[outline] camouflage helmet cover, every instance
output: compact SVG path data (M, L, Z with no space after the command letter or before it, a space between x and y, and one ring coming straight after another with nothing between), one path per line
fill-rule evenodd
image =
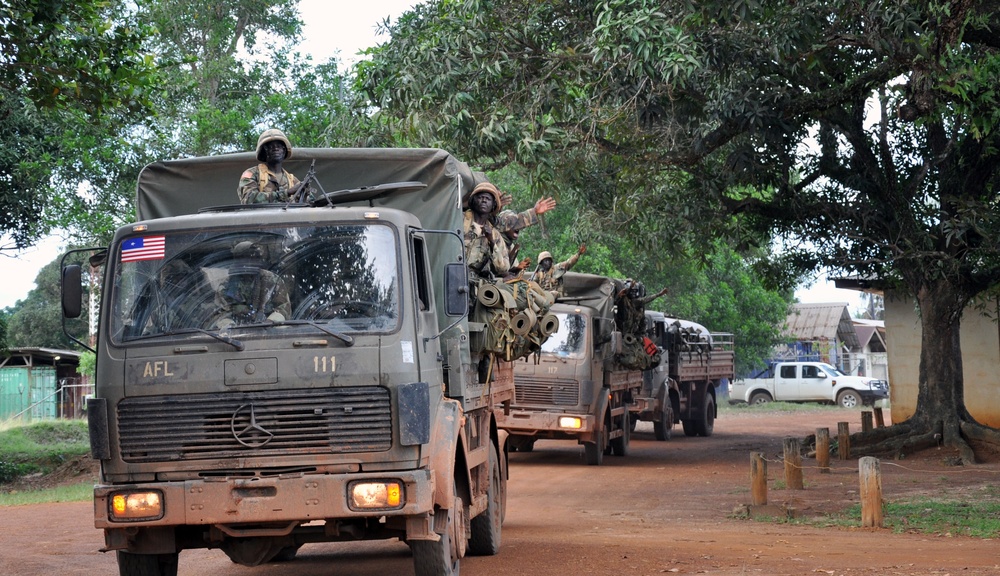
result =
M474 187L468 198L470 200L479 193L488 192L494 197L494 207L492 212L493 216L499 213L501 208L502 195L498 188L493 184L489 182L481 182Z
M540 263L545 259L554 259L549 251L543 251L538 254L537 262Z
M263 163L266 159L263 146L267 143L273 141L280 141L285 145L286 151L286 159L291 158L292 154L292 147L289 140L283 132L277 129L272 128L264 131L259 137L256 150L256 158Z

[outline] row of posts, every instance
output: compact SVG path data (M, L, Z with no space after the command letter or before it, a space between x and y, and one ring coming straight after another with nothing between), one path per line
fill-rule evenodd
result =
M859 468L862 527L884 527L881 473L879 459L871 457L861 457L859 461ZM787 437L783 443L784 471L787 488L793 490L804 490L801 452L798 438ZM767 504L767 462L762 452L752 452L751 457L751 504L762 506ZM817 466L820 473L830 473L829 428L816 428L816 454ZM838 422L838 459L844 461L850 459L850 435L848 422ZM873 425L873 411L862 411L862 432L871 431ZM881 408L875 407L874 417L879 427L885 426Z

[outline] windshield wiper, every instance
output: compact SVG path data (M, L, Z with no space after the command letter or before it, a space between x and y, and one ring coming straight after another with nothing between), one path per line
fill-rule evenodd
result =
M128 340L128 342L133 342L158 338L168 336L174 336L195 333L207 335L215 339L232 346L238 351L242 351L246 348L241 341L204 329L191 327L183 329L171 330L159 333L146 335Z
M272 325L276 326L287 325L306 325L311 326L342 341L348 347L353 346L354 340L351 336L333 330L313 320L285 320L264 325Z

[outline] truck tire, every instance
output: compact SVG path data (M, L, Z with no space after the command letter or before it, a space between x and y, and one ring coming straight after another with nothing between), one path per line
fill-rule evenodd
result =
M490 483L487 492L487 509L479 515L471 519L471 535L468 546L468 552L473 555L496 555L500 549L505 492L496 447L491 444L488 463Z
M851 389L845 389L838 393L836 403L843 408L856 408L862 405L862 398L857 392Z
M696 421L693 419L682 419L681 421L684 434L688 437L693 437L697 435Z
M714 398L711 394L706 393L705 399L702 405L702 410L695 422L695 431L698 436L709 437L713 434L714 429L715 409L715 403Z
M464 535L464 529L457 528L465 523L461 516L462 501L457 494L457 482L455 489L455 503L451 509L447 511L447 526L438 542L423 540L413 540L408 542L413 556L415 576L458 576L460 572L460 559L462 555L458 544L455 540L456 531L460 530ZM444 513L444 509L436 508L436 514Z
M606 423L602 429L596 442L585 442L584 444L586 461L588 465L599 466L603 463L603 457L607 448L608 442L608 427Z
M749 403L751 405L760 405L768 403L772 401L772 397L766 392L756 392L751 395Z
M139 554L117 551L117 560L121 576L176 576L178 571L178 553L166 554Z
M653 422L654 434L657 441L665 441L671 439L672 415L670 411L661 411L658 418Z

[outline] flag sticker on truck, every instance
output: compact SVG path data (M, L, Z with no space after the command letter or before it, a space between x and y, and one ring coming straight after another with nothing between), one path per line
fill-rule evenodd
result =
M164 258L165 254L165 236L147 236L128 239L122 244L121 257L121 262L131 262L149 260L156 260Z

